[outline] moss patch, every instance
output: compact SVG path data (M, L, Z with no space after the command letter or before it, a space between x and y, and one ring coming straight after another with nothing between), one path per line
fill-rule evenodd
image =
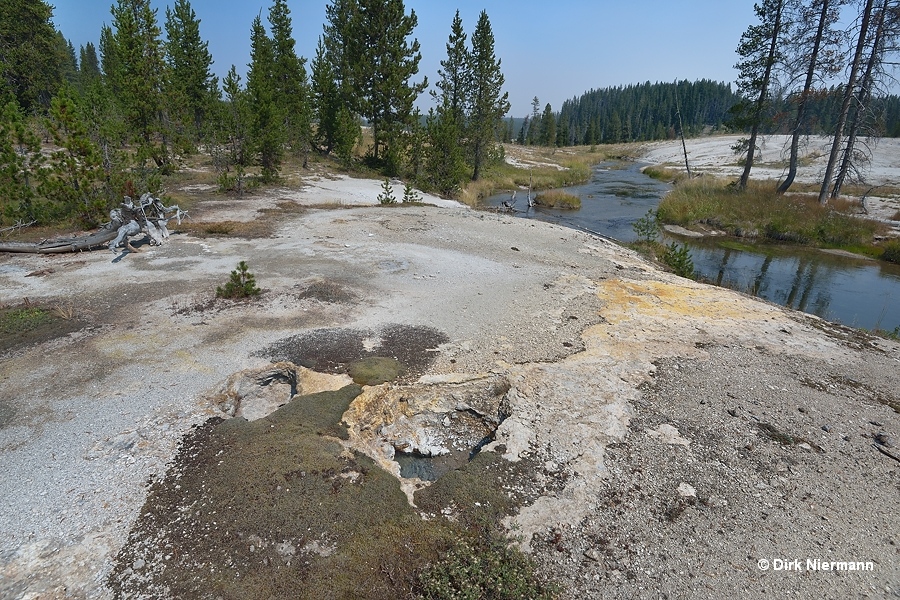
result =
M404 374L405 369L399 361L393 358L377 356L373 356L356 361L350 364L348 368L349 374L355 383L362 385L378 385L383 383L392 381Z
M542 598L546 587L536 578L531 562L505 544L492 517L510 513L525 495L511 493L497 480L518 472L514 480L524 482L524 466L483 452L456 476L447 476L421 499L435 509L449 501L465 507L465 518L455 523L443 518L422 520L400 489L399 482L367 458L347 451L336 437L345 435L339 418L362 389L352 384L338 391L298 397L269 416L256 421L211 419L187 435L168 474L150 487L148 498L108 580L116 598L151 597L247 599L316 598L449 598L469 580L455 577L461 569L478 569L481 597L508 598L508 590L537 590Z
M0 352L3 352L33 345L71 333L84 327L85 323L62 310L50 309L29 304L13 307L0 308Z
M346 452L334 435L345 435L338 420L361 388L350 385L338 391L298 397L271 415L256 421L212 419L186 436L174 465L164 479L151 487L149 497L109 580L118 598L157 594L166 589L171 597L275 598L310 597L325 589L344 591L328 597L345 597L354 584L389 594L391 585L380 572L379 560L405 551L388 553L385 547L398 543L412 551L438 543L446 534L440 527L413 540L419 521L393 477L375 466L371 459Z
M459 514L460 521L470 526L486 522L495 522L516 512L519 507L532 503L541 492L561 490L565 485L565 479L561 477L548 480L543 491L536 488L533 475L541 468L526 457L514 463L506 460L495 452L484 451L477 454L463 467L449 472L428 487L415 493L416 506L427 513L440 514L444 508L451 508Z

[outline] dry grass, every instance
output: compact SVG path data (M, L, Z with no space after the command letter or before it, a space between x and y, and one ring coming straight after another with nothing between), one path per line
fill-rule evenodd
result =
M173 226L173 231L177 233L187 233L199 238L212 237L234 237L248 239L267 237L271 236L274 230L273 223L267 219L258 219L250 222L236 221L198 222L183 221L180 225Z
M871 246L875 235L883 232L884 226L873 221L854 217L858 207L857 202L841 199L832 201L826 206L820 206L815 196L795 194L784 196L776 195L772 185L753 183L743 192L712 178L699 178L678 186L663 199L659 206L658 217L663 222L689 226L696 223L706 223L740 237L754 237L819 246L853 248Z

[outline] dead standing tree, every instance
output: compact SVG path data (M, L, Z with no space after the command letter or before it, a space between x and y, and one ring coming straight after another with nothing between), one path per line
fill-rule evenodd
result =
M868 30L871 19L874 4L874 0L867 0L862 15L862 22L860 26L858 39L847 84L845 90L838 121L835 127L833 142L818 198L820 205L826 205L843 138L845 128L858 79L860 67L868 35Z
M777 193L782 194L788 191L795 179L799 160L799 142L806 116L806 109L810 98L813 93L813 87L817 73L824 71L826 75L834 72L832 61L822 60L822 53L835 46L838 41L833 34L832 27L839 15L838 8L844 0L817 0L811 6L799 6L798 26L793 29L799 34L789 46L798 59L806 58L803 64L807 66L803 88L795 97L796 107L791 135L791 142L788 172L785 179L778 187ZM817 19L814 36L809 38L813 23Z
M866 126L871 112L872 90L876 83L884 58L886 38L891 35L888 31L888 14L890 10L890 0L883 0L880 9L875 17L876 23L870 44L869 57L854 100L852 106L852 116L850 120L847 140L843 153L841 164L831 194L830 198L838 198L844 182L851 170L858 175L858 160L864 160L868 155L864 152L857 152L856 146L859 135ZM891 27L894 36L898 35L895 30ZM898 19L895 14L893 20ZM894 12L898 11L895 5Z
M761 23L749 27L742 37L737 50L742 59L736 66L739 71L738 87L744 99L738 107L741 124L749 125L751 129L744 169L737 186L742 190L746 188L753 163L757 137L770 96L770 83L774 66L780 59L779 46L786 0L765 0L761 3L753 6Z

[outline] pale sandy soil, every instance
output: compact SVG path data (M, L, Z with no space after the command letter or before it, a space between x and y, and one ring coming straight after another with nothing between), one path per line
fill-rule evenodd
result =
M191 213L191 218L200 221L224 220L249 221L258 217L260 211L273 208L280 202L292 202L302 206L317 207L331 207L374 206L379 204L378 198L383 192L383 180L355 178L339 174L319 174L304 177L302 185L296 188L278 187L256 190L247 194L245 198L213 196L215 201L205 203ZM418 201L429 205L447 208L463 208L461 203L416 190ZM206 198L210 197L209 186L196 186L188 185L180 190ZM404 184L396 179L391 181L391 188L396 202L401 202L404 196Z

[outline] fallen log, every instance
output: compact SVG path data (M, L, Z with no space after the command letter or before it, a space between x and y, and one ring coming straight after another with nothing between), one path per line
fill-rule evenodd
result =
M107 244L117 237L117 230L102 228L96 232L88 235L65 238L58 238L35 243L21 242L0 242L0 252L21 253L39 253L43 254L87 251Z
M88 251L104 246L114 251L121 244L132 250L128 237L142 233L149 237L152 245L161 245L169 235L166 223L174 217L180 222L187 213L176 206L165 207L159 199L154 199L148 194L143 194L138 205L134 205L128 196L120 207L110 212L111 221L100 227L98 231L87 235L52 239L34 243L24 242L0 242L0 252L49 254Z

